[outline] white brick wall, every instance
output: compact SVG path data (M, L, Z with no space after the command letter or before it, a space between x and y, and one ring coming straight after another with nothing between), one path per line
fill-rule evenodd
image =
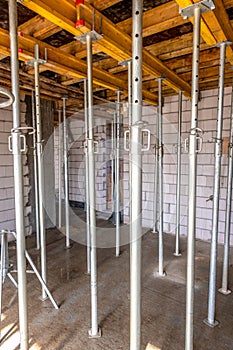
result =
M199 118L198 126L205 131L202 152L198 154L197 181L197 188L196 235L197 239L210 240L212 223L212 202L206 200L213 194L214 164L214 146L213 139L216 135L216 127L218 90L203 91L199 107ZM176 193L176 184L177 158L176 151L178 120L178 96L166 97L163 112L163 131L164 153L164 232L175 233ZM142 180L142 222L145 227L152 228L153 220L154 165L155 161L154 150L157 115L157 108L145 106L143 110L143 120L149 124L145 126L151 130L151 151L143 153ZM70 179L70 200L85 202L85 180L84 157L82 145L84 138L84 126L81 120L72 120L70 126L75 140L70 149L69 165ZM98 155L96 155L96 196L97 210L107 211L106 196L106 162L109 158L109 146L105 144L105 123L103 119L95 119L96 128L95 133L101 141ZM188 155L184 150L184 141L188 136L190 127L191 109L190 101L184 97L183 101L182 146L182 160L181 201L181 235L187 235L188 171ZM223 242L224 238L227 172L228 155L222 155L222 168L219 217L219 242ZM124 173L122 178L124 217L125 222L129 222L129 177L128 152L122 151L122 156L124 160ZM230 88L225 88L224 109L223 137L229 137L231 93ZM124 124L127 125L127 111L124 107ZM233 245L233 217L232 219L232 241ZM55 142L57 146L57 133L55 133Z
M15 230L15 214L14 191L13 166L13 158L12 154L8 151L8 137L10 134L12 127L12 112L10 108L8 109L0 109L0 230L6 229L11 230ZM23 157L24 191L24 199L25 209L24 207L25 218L26 234L31 233L31 228L29 224L29 219L28 217L31 212L31 207L28 203L29 196L28 196L30 189L28 175L28 168L26 162L26 154ZM24 102L24 96L21 96L21 116L22 126L25 126L25 116L26 106Z
M69 199L73 201L85 203L85 158L83 145L85 137L84 128L84 122L76 118L68 118L69 142L68 146L69 150ZM99 211L106 211L107 206L106 203L106 156L105 139L106 137L105 132L106 120L99 118L95 118L95 126L94 135L99 144L96 156L95 154L96 190L96 209ZM58 197L58 128L56 128L54 133L55 149L55 170L56 168L55 183L56 193ZM62 177L62 186L63 184L63 175ZM62 167L63 165L63 157L62 159Z
M199 121L198 126L205 130L204 139L203 150L198 156L197 198L196 231L197 238L210 241L212 224L212 202L206 201L213 192L214 166L214 144L212 138L216 136L216 127L218 92L215 90L203 92L201 101L199 105ZM165 104L163 110L163 118L164 122L163 126L164 158L164 228L166 232L175 233L176 193L176 151L178 107L178 96L165 98ZM153 170L155 158L144 154L143 159L143 193L142 197L143 219L143 225L151 228L153 224L152 218L153 202ZM184 151L184 147L182 147L182 159L181 216L181 234L187 235L187 214L188 192L188 156ZM223 243L224 237L226 196L228 155L223 155L222 160L222 168L219 219L219 242ZM228 87L225 91L224 110L223 137L229 137L231 92ZM189 101L184 98L183 105L183 113L182 136L183 144L190 128L191 106ZM156 109L154 109L154 117L151 116L153 108L144 108L144 120L149 121L149 128L153 132L156 126ZM231 243L233 244L233 230L232 235ZM233 227L233 217L232 219L232 229Z

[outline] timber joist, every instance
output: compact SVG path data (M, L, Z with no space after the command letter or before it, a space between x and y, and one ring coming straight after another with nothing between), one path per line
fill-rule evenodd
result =
M47 49L48 59L47 63L42 67L46 70L47 69L54 72L58 74L62 74L71 79L82 79L86 78L86 74L87 68L85 62L71 55L66 54L59 49L57 49L43 42L22 33L19 37L19 59L25 62L34 58L34 45L37 44L39 45L41 55L43 55L45 49ZM113 75L106 72L93 67L94 81L95 84L115 91L121 88L127 89L127 82L121 80ZM9 33L1 28L0 31L0 53L6 56L10 55L9 40ZM156 95L144 89L144 94L145 100L149 101L154 104L156 103Z
M189 22L189 20L185 20L180 16L179 11L179 7L175 2L169 1L169 2L159 6L147 11L143 15L143 27L142 33L143 37L145 37L179 26ZM116 27L123 32L127 34L131 35L132 31L132 18L123 21L117 24Z
M180 15L178 10L179 8L177 4L171 1L160 6L150 10L144 13L143 20L143 37L147 37L147 36L179 26L189 22L189 20L184 20ZM46 20L41 24L42 28L35 31L32 28L39 25L36 23L34 23L34 18L30 21L30 26L26 24L22 26L22 31L25 32L24 28L30 32L26 32L26 34L33 34L33 36L38 37L43 30L43 35L45 36L44 29L45 31L45 21L47 21L48 34L47 32L46 37L51 35L50 30L52 24ZM73 42L63 46L62 49L69 53L74 53L77 57L81 58L86 57L86 52L85 45L79 42L75 46L75 42ZM132 29L132 17L116 24L116 27L121 31L127 34L131 35ZM96 43L93 49L93 54L100 52L101 50ZM95 2L91 4L98 10L103 6L98 7L94 6ZM163 49L166 49L166 45L162 43ZM53 26L59 30L62 28L59 28L53 24ZM108 2L112 4L113 0ZM35 22L39 20L35 18ZM41 19L43 17L37 16Z
M40 67L40 72L47 70L49 70L66 76L71 83L77 82L81 79L86 78L87 67L85 62L74 56L65 52L66 50L62 48L55 48L44 42L22 33L22 35L19 39L19 42L24 50L28 51L28 44L32 53L33 51L33 45L38 44L42 53L46 47L48 52L48 62L44 65ZM100 86L114 91L121 89L127 90L127 80L122 80L107 72L94 67L93 70L93 80L94 84L100 85ZM143 97L146 102L153 104L157 104L157 96L153 93L143 88ZM78 35L83 33L76 28L75 27L74 22L71 26L69 19L63 29L69 30L73 35ZM53 19L56 13L56 17L57 21L54 21L56 25L62 26L64 24L64 20L63 16L55 11L52 17ZM48 14L51 8L45 5L43 12L38 14L42 16ZM33 72L33 68L28 70L31 75ZM71 13L68 11L63 12L67 15ZM27 26L20 26L21 30ZM26 0L22 3L26 6ZM53 1L51 1L50 6L52 5ZM73 26L73 30L69 27ZM19 57L25 56L23 54ZM76 15L76 9L74 10ZM50 16L49 19L51 21Z
M41 97L50 100L60 100L66 93L71 100L75 101L77 107L83 108L83 98L80 98L80 94L83 94L79 88L75 87L64 87L60 84L53 80L40 76L40 91ZM35 86L34 80L34 76L30 76L21 69L19 71L19 79L20 89L21 93L27 94L31 94L31 91L33 91ZM0 82L1 86L11 90L11 70L9 65L0 62Z
M219 43L223 41L229 41L233 42L233 30L227 13L222 0L214 1L215 9L202 14L201 25L201 35L204 41L209 45L213 45ZM200 2L200 0L175 0L180 7L184 8L193 4ZM230 46L228 46L226 52L226 59L233 65L233 48ZM190 20L193 24L193 18L190 18Z
M49 1L49 7L44 0L24 0L23 5L27 7L63 29L64 29L75 36L77 36L90 30L93 25L93 7L87 3L83 4L80 4L76 7L74 2L65 0L63 0L58 3L54 0ZM131 40L130 36L126 34L116 27L112 22L102 15L99 11L95 10L94 12L95 24L95 29L103 35L104 38L93 44L93 47L98 46L98 49L104 52L119 61L127 59L131 57ZM165 74L166 78L165 84L166 84L176 90L183 90L186 95L190 96L191 92L191 88L189 84L184 81L178 76L170 70L157 58L153 56L143 48L143 71L154 76L155 78ZM76 23L81 20L80 26L76 27Z
M93 24L93 15L94 13L94 28L103 35L103 38L98 41L98 45L102 47L102 51L108 54L112 57L119 60L125 60L131 58L132 54L132 49L131 38L120 30L109 20L96 10L93 12L93 6L80 4L77 7L77 12L78 18L84 20L85 26L80 26L79 29L84 32L90 30ZM171 87L175 90L183 90L186 95L190 97L191 90L190 85L181 79L157 58L153 56L143 48L143 71L148 74L152 74L155 78L162 76L162 75L166 77L165 84Z
M46 39L48 37L62 30L60 28L42 17L38 15L29 20L18 27L18 31L19 31L34 37L40 40Z
M20 4L20 10L26 13L25 22L20 16L18 29L23 35L19 40L21 52L20 59L26 61L34 58L34 47L35 43L39 45L42 57L45 48L48 48L48 63L39 67L41 73L47 71L43 76L52 77L63 87L77 87L86 76L86 44L73 38L94 29L104 37L93 43L93 64L94 82L93 91L98 95L111 97L119 88L123 89L122 98L127 98L127 67L119 66L119 61L126 60L132 56L132 41L131 37L132 29L132 9L122 0L49 0L23 0L24 9ZM157 86L156 77L165 76L163 87L164 95L174 94L180 89L184 91L186 96L190 96L190 75L192 67L193 33L192 18L183 19L178 8L184 8L200 1L201 0L180 0L160 1L146 0L144 6L142 29L143 43L143 95L145 102L157 104ZM216 72L219 62L219 49L214 46L223 41L232 41L233 37L232 23L233 7L233 0L214 1L216 10L203 13L201 19L200 68L203 72L200 86L205 90L204 83L205 79L208 86L218 87ZM5 39L2 32L0 36L0 61L10 55L9 43ZM232 46L227 46L226 62L232 64L233 59ZM33 67L24 66L23 70L32 76L34 72Z

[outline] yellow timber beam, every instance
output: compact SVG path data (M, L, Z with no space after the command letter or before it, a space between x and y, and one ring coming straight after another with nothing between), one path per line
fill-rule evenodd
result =
M48 62L45 64L46 68L59 74L64 74L71 77L78 78L86 78L87 65L83 61L78 59L71 55L67 55L60 50L27 35L23 33L23 35L19 37L19 58L25 61L34 58L34 45L37 44L39 45L41 55L43 56L46 47L48 54ZM93 71L94 79L94 83L113 90L119 89L121 87L127 89L127 83L107 73L94 68ZM0 29L0 44L1 42L0 51L2 53L7 52L10 54L9 34L7 30Z
M203 14L201 21L201 36L206 43L210 45L213 45L217 43L217 42L213 34L210 30L204 19L204 15ZM180 8L185 8L189 6L193 5L194 1L190 0L175 0L177 4L178 4ZM190 18L190 20L193 24L193 18ZM197 1L198 2L201 0Z
M219 42L225 40L233 42L233 32L232 25L223 3L222 0L217 0L219 1L215 1L215 10L213 11L213 15L218 23L221 29L220 35L222 35L218 37ZM233 64L233 51L232 46L228 46L226 49L226 56L228 61L232 64Z
M180 16L179 11L179 7L174 1L170 1L166 3L151 9L143 13L143 38L175 27L189 22L189 19L185 20ZM116 24L116 27L123 32L127 34L131 35L132 31L132 17L127 19Z
M95 10L95 28L103 34L103 38L98 41L98 45L102 47L103 52L107 53L112 57L119 60L122 59L129 59L132 54L132 41L129 35L125 34L120 30L109 20L105 17L99 12ZM147 50L143 49L143 70L146 74L150 74L155 77L161 77L163 74L166 77L165 84L171 87L175 90L183 90L186 95L190 97L191 89L190 85L183 80L176 74L168 68L166 66L162 61L150 54ZM85 27L80 27L81 30L85 32L92 26L93 12L92 6L85 4L86 5L80 4L77 8L77 13L79 18L85 20Z
M89 31L92 26L93 8L91 5L85 4L86 5L81 4L76 7L74 2L65 0L61 0L58 2L55 0L49 0L49 7L44 0L24 0L22 4L45 18L76 36ZM95 15L96 29L103 34L103 38L96 43L101 50L109 55L119 61L129 59L132 54L132 42L130 36L121 31L109 20L96 10L95 11ZM191 93L191 89L190 85L169 69L158 59L144 49L143 50L143 68L144 72L151 74L155 77L166 76L165 84L171 87L175 90L182 90L186 96L190 97ZM85 20L85 25L76 28L76 22L78 18ZM101 24L101 30L100 30L100 22Z
M62 30L61 28L50 22L42 17L38 15L29 20L18 27L18 32L22 31L24 33L34 37L38 39L38 40L42 40Z
M214 40L213 44L228 40L229 41L233 41L233 32L231 24L223 3L222 0L218 0L214 2L215 4L215 8L213 11L209 11L205 13L203 13L201 23L201 35L204 40L207 44L212 45L212 38L210 41L210 32ZM184 7L192 5L192 4L200 2L200 0L176 0L180 7ZM232 47L228 46L226 52L226 57L229 62L233 63L233 52Z
M101 11L120 2L124 1L122 0L93 0L95 1L91 0L87 0L87 2L91 3L97 10Z
M44 65L45 69L52 71L72 79L82 79L87 77L87 68L86 63L71 55L66 54L60 50L29 36L23 33L19 38L19 59L26 62L27 61L34 58L34 45L38 43L41 55L43 56L45 48L47 49L48 59L47 63ZM123 89L127 91L127 82L105 71L93 67L93 80L94 84L98 85L111 90L116 90ZM6 56L10 56L10 40L8 31L0 29L0 53ZM145 101L151 104L157 104L157 95L143 88L143 94Z

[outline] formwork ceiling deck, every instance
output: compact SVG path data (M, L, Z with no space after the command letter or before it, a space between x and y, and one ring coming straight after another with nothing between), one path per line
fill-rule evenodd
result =
M86 76L86 46L74 38L94 28L104 36L93 44L93 60L94 96L108 100L115 100L115 91L123 88L123 98L127 98L127 66L121 66L118 62L131 58L132 8L132 1L126 0L98 0L80 1L68 0L52 1L40 0L23 0L18 3L20 78L20 87L22 92L29 93L33 88L34 70L25 63L34 57L34 45L39 44L42 59L46 48L48 52L48 62L40 68L43 87L41 91L41 96L59 101L64 94L69 96L67 109L76 110L83 108L83 80ZM179 12L179 7L183 8L200 1L192 0L143 0L143 99L152 104L157 104L157 83L155 79L161 76L165 76L163 91L164 96L174 94L181 89L188 98L191 94L192 44L192 36L193 28L192 19L183 19ZM217 0L215 4L215 10L205 13L202 18L201 29L200 78L200 90L218 88L219 49L216 48L216 44L225 40L233 41L233 0ZM8 15L8 1L0 0L1 9L0 18L0 86L10 87L9 57L10 53ZM231 85L232 71L229 69L233 62L233 49L230 45L227 49L225 70L226 74L225 85Z

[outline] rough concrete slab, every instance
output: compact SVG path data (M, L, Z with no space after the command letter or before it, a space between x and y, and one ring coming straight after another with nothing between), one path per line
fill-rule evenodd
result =
M98 293L99 311L98 318L103 334L101 339L88 339L88 332L90 325L90 278L86 273L86 247L74 241L71 249L65 250L65 239L62 233L55 229L47 232L48 285L55 299L60 304L60 308L57 312L48 300L42 302L39 298L41 294L41 289L38 281L34 275L28 275L28 290L30 349L35 350L124 350L129 349L129 245L122 246L120 258L114 257L115 249L98 249ZM148 233L143 236L142 297L142 350L145 350L148 344L159 350L184 350L185 314L185 300L186 240L182 238L181 243L182 257L173 257L174 243L174 236L164 235L164 255L167 277L161 278L156 275L158 263L157 258L157 234ZM233 295L225 296L217 292L216 317L220 322L219 326L213 329L206 326L203 322L207 315L207 303L209 260L209 244L197 240L196 245L196 272L194 331L195 350L233 350ZM18 319L17 298L15 289L9 280L5 281L3 292L3 307L2 336L4 340L1 346L1 350L19 349ZM35 237L29 237L27 241L30 253L34 261L39 265L39 253L33 249ZM222 246L219 251L217 287L220 287ZM232 255L231 253L230 278L230 287L233 288L233 280ZM15 253L14 246L10 243L10 254L14 260ZM9 302L15 297L10 308Z

